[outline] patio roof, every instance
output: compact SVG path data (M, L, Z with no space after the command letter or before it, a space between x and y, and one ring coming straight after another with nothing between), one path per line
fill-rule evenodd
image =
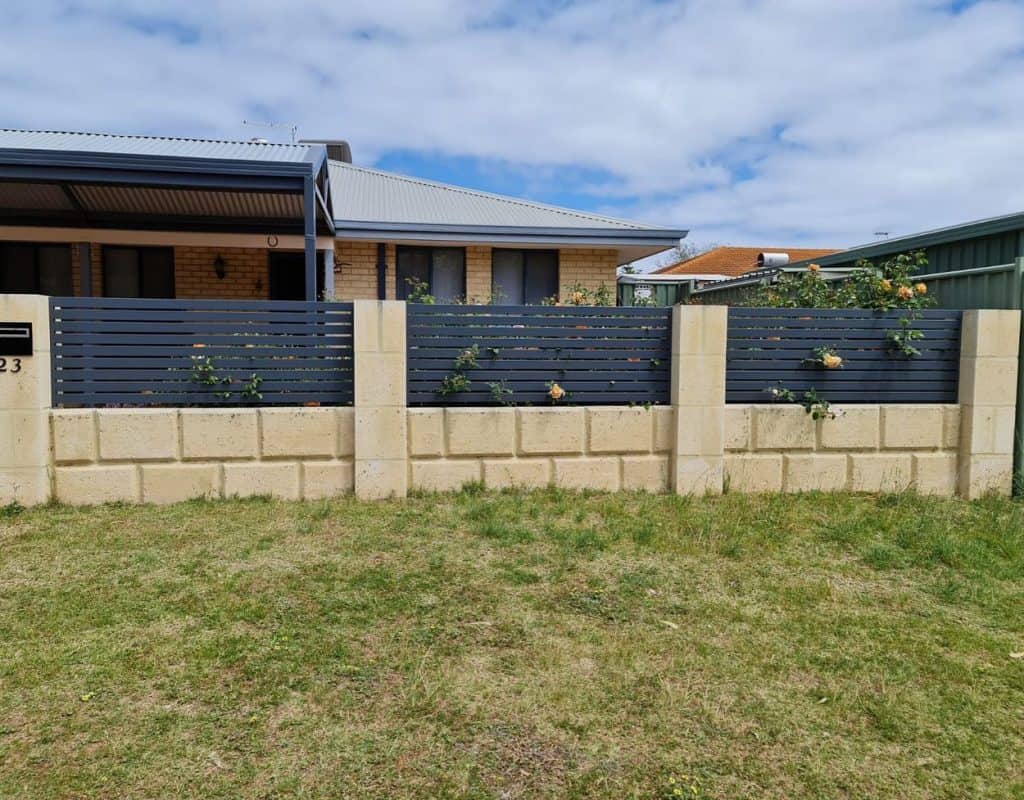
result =
M63 132L0 130L0 223L14 225L179 230L207 230L300 233L306 231L305 196L307 181L312 185L317 227L323 232L334 231L324 146L315 144L290 145L265 143Z

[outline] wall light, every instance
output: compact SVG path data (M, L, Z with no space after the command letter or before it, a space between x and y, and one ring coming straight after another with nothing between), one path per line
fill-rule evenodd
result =
M217 255L213 262L214 270L217 278L223 280L226 276L226 261L221 255Z

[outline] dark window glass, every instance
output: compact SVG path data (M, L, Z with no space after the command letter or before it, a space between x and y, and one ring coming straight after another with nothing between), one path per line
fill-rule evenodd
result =
M434 297L437 303L452 303L464 298L466 282L465 269L465 252L463 248L442 248L399 246L396 253L397 277L396 296L403 300L408 299L415 285L425 286L427 293Z
M108 246L103 248L103 279L104 295L109 297L175 298L173 248L153 248Z
M492 253L492 294L493 302L504 305L539 304L558 293L558 251L540 250L526 250L494 249Z
M305 257L303 252L274 252L270 254L269 267L269 299L274 300L305 300Z
M0 292L15 293L35 293L66 296L73 294L70 246L64 245L44 245L13 243L0 245Z

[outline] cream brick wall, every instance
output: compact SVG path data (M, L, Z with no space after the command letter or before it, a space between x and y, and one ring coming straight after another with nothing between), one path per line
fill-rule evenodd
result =
M266 494L288 499L317 499L353 492L354 410L350 408L251 408L243 409L132 409L52 410L49 415L55 471L54 499L71 504L92 504L113 501L168 503L200 497L248 496Z
M955 431L960 427L960 405L865 405L836 407L838 418L815 421L800 407L771 405L732 405L725 408L725 472L729 490L743 492L842 490L871 492L913 489L929 494L952 496L957 488L958 450Z
M410 488L433 491L457 490L467 482L482 481L490 488L517 486L535 488L552 484L572 489L666 491L668 487L672 421L672 408L639 408L584 407L538 408L411 409L407 410Z
M377 242L341 240L336 242L335 293L338 300L377 299ZM594 291L604 284L614 297L618 256L617 250L566 248L559 250L559 290L564 296L572 286L578 283ZM492 294L492 246L466 246L466 299L472 303L488 303ZM387 281L386 285L387 299L395 299L396 293L395 243L386 243Z

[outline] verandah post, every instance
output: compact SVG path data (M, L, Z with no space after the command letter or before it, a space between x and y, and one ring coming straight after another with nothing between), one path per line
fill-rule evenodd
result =
M671 471L671 490L677 494L721 494L724 486L724 433L727 307L675 305L673 309L672 335L671 402L674 411L675 425Z

